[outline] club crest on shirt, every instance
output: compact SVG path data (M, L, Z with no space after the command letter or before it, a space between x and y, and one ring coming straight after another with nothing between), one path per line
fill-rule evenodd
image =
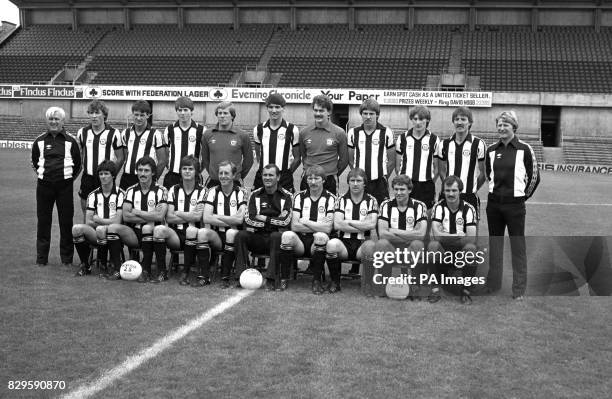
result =
M195 142L196 140L196 139L195 135L190 135L188 139L190 143L191 142Z
M115 210L116 208L116 203L112 201L110 202L109 203L109 209L111 210Z
M456 224L459 225L463 225L464 223L464 222L463 218L459 217L456 220Z
M471 151L467 149L463 150L463 153L462 153L464 157L469 157L471 155Z
M232 207L236 207L237 204L236 200L231 200L230 202L230 206Z
M236 146L237 144L237 140L231 140L230 143L231 146Z
M378 138L373 138L372 141L373 145L378 145L380 141L379 140Z
M360 211L360 215L365 216L367 213L366 209L361 209Z
M285 139L285 134L283 133L278 133L278 136L277 136L279 140L281 140Z
M321 213L325 213L325 207L323 206L319 206L318 208L318 212Z
M425 143L423 143L421 147L423 151L429 151L429 144Z
M100 141L100 145L106 145L106 138L101 138Z
M408 225L413 225L414 223L414 218L412 217L407 217L406 221Z
M197 202L197 199L196 198L192 198L190 201L190 205L192 206L196 206Z
M325 140L327 141L326 142L327 146L332 146L333 144L333 139L329 138Z
M146 143L146 139L145 137L141 137L139 141L140 145L145 145Z
M153 199L149 199L147 203L147 204L149 207L153 207L155 205L155 201Z

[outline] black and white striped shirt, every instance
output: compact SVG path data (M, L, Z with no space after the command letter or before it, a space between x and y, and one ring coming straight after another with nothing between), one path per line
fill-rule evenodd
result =
M455 234L459 231L466 233L468 226L476 226L476 213L472 205L463 200L460 200L459 206L456 212L451 211L447 204L445 198L434 205L432 216L432 222L437 222L441 223L443 231L450 234Z
M152 185L147 193L143 192L139 183L128 188L125 197L124 204L131 204L133 208L148 212L153 211L158 204L167 203L167 190L162 186L155 184ZM141 229L143 224L138 223L136 224L128 224L134 228ZM149 222L154 225L160 225L162 222Z
M310 190L303 190L295 195L293 201L293 212L297 212L300 216L300 218L306 217L313 222L322 222L327 217L333 217L335 207L336 197L327 190L323 190L320 197L316 200L311 199Z
M205 130L204 126L200 125L194 121L191 122L191 126L186 130L182 129L178 121L173 124L167 126L163 133L164 144L169 146L169 159L168 168L170 172L180 174L180 162L182 158L188 155L193 155L199 162L201 155L202 136Z
M365 171L366 175L370 181L388 176L387 163L388 163L387 150L395 147L393 131L389 128L377 123L375 130L370 134L366 133L363 125L348 130L348 147L355 150L353 168L360 168Z
M116 162L116 156L115 151L123 147L120 131L105 124L104 130L100 133L96 134L93 130L91 124L77 131L77 138L82 150L84 174L97 177L97 168L100 163L107 159Z
M343 214L346 221L363 221L370 214L378 214L378 207L376 199L372 196L364 192L362 200L358 203L354 203L349 192L337 199L334 212ZM353 233L338 231L338 238L346 238L364 240L370 237L370 231L355 233Z
M204 198L205 190L203 186L196 184L193 191L191 193L187 193L181 184L173 185L168 192L168 197L167 201L169 206L172 205L175 211L190 212L196 210L197 204L204 204ZM170 224L170 227L180 231L186 231L189 226L199 228L201 224L200 222L195 223L190 221L189 223L175 224Z
M95 212L93 213L101 218L108 219L113 218L117 213L117 211L122 209L123 204L125 197L125 192L114 185L109 196L105 196L101 187L97 188L88 195L87 202L87 210Z
M532 196L540 181L540 177L536 158L533 150L530 145L520 140L515 136L506 146L500 141L488 148L487 155L485 163L487 176L489 181L489 193L502 197L509 198L522 198L527 199Z
M76 138L63 130L56 133L46 132L36 138L32 146L32 166L36 173L39 180L49 183L72 179L80 173L81 163L81 157Z
M221 186L217 186L210 188L206 194L204 203L213 207L213 214L227 216L232 216L236 214L241 206L246 205L246 194L244 190L236 185L235 184L232 190L228 196L222 190ZM224 232L228 229L223 226L217 226L206 223L205 227L218 231Z
M146 155L151 157L157 162L156 150L165 146L162 134L158 131L148 126L144 132L140 135L136 134L133 126L122 131L122 142L125 147L127 147L127 152L124 173L132 174L136 174L136 164L139 159Z
M255 143L259 145L259 156L260 162L259 169L262 170L264 165L273 164L278 166L281 171L289 170L293 159L293 148L299 145L299 132L297 126L287 122L283 119L279 128L275 130L271 129L269 120L262 124L259 124L254 128L253 133Z
M410 177L413 182L434 181L434 157L440 157L439 152L439 138L428 130L419 140L413 136L413 130L412 128L405 133L399 136L396 143L396 151L401 157L400 169L399 174L405 174Z
M448 176L454 175L460 178L464 184L463 193L476 193L478 190L477 183L477 179L479 175L478 162L485 162L486 145L483 140L468 133L465 139L461 144L457 144L455 134L449 138L443 140L440 153L440 159L446 162Z
M424 203L409 197L407 206L404 211L400 211L398 204L396 199L386 200L381 205L380 210L379 219L387 222L389 227L390 228L402 230L414 229L417 223L423 221L427 222L427 209Z

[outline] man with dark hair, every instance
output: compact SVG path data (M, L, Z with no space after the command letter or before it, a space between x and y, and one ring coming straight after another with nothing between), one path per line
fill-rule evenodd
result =
M438 176L438 163L436 158L439 158L439 140L437 136L429 131L428 127L431 119L431 114L428 108L424 106L417 106L410 110L409 116L414 126L405 133L399 136L396 143L396 150L399 156L396 157L396 170L398 174L404 174L411 178L414 188L409 196L425 203L430 210L435 201L435 182Z
M254 182L254 188L257 189L263 186L261 175L263 165L272 164L276 164L281 171L279 185L289 191L294 192L293 174L300 164L299 141L299 132L297 126L287 122L283 117L284 109L286 102L282 95L275 93L268 96L265 101L266 106L269 118L266 122L258 124L253 131L253 135L256 148L256 155L259 165Z
M157 282L167 280L167 271L159 268L159 258L158 262L158 276L151 276L151 266L154 249L153 238L154 227L163 223L167 212L167 191L164 187L154 183L157 166L154 159L148 156L144 156L137 161L135 166L138 173L139 183L129 187L126 193L123 208L123 220L125 224L110 224L107 233L107 239L111 262L114 273L108 276L108 280L119 280L120 258L122 243L131 248L141 248L143 253L142 266L143 271L138 282Z
M166 218L167 225L156 225L153 232L153 244L158 270L166 270L166 245L172 250L184 250L184 272L180 281L180 285L190 285L198 287L210 284L209 270L201 270L199 274L200 278L190 279L190 271L197 253L198 262L200 266L204 263L203 259L206 254L196 251L196 243L198 231L201 224L205 189L198 183L200 161L192 155L187 155L180 160L180 183L173 185L168 192L168 208ZM157 282L165 281L160 273Z
M311 166L318 165L322 166L327 177L324 183L324 188L333 194L337 193L338 184L337 180L339 175L344 171L348 165L348 157L347 136L343 129L332 123L330 119L333 108L333 104L330 98L325 95L318 95L313 98L312 105L314 120L314 124L308 126L301 131L299 139L300 153L304 169L305 170ZM300 190L304 190L308 188L306 176L303 176L300 185Z
M365 193L365 187L367 183L367 177L364 171L358 167L350 171L347 176L347 182L349 186L348 192L337 200L335 207L334 224L334 229L337 233L337 237L329 240L326 247L326 257L331 280L327 288L330 293L340 292L341 260L362 260L365 254L373 253L374 242L370 240L371 231L376 229L378 214L378 206L376 200L372 195ZM357 273L358 269L351 269L352 273Z
M368 183L366 187L366 192L373 195L379 203L389 196L389 192L387 179L395 167L395 144L393 132L390 128L384 126L378 122L380 114L380 106L374 98L367 98L360 106L359 111L363 122L361 126L349 129L348 134L349 164L351 168L359 167L365 171L368 178Z
M67 267L71 267L74 250L71 235L72 220L74 212L73 193L73 180L79 174L82 164L78 143L74 137L64 130L65 112L61 107L50 107L46 112L47 131L36 138L32 146L31 160L33 169L37 176L36 200L37 214L36 263L39 267L47 266L50 247L53 206L57 204L60 233L60 252L61 262Z
M235 269L237 279L248 266L248 251L255 251L259 253L269 253L270 257L266 275L267 281L267 289L272 290L276 288L280 290L286 289L290 271L282 268L278 270L279 264L279 255L282 231L289 229L292 207L292 197L290 192L278 186L280 170L275 164L265 165L262 172L263 187L252 192L249 198L245 218L246 230L239 231L235 239L236 255ZM280 271L280 281L277 277L277 270ZM241 286L238 281L237 287Z
M147 156L151 158L157 166L157 170L153 171L156 178L160 176L167 164L167 154L166 145L160 132L152 128L148 121L151 114L151 106L147 101L141 100L137 100L132 106L133 125L126 129L122 133L122 142L126 149L126 159L124 171L120 183L120 187L124 190L140 181L137 172L137 163L142 157Z
M332 232L335 200L335 196L322 187L326 177L323 168L318 165L307 168L305 173L309 188L296 194L293 200L293 206L291 230L282 233L280 249L280 262L282 270L291 269L295 256L302 256L311 257L310 268L313 274L312 289L313 294L318 295L323 293L321 282L324 270L326 245Z
M209 189L205 197L203 219L205 226L198 231L197 242L198 254L201 250L209 254L213 251L222 252L221 261L221 268L222 288L229 288L231 271L235 258L235 252L234 248L235 238L242 226L246 209L247 193L235 183L235 178L237 171L236 165L229 161L222 161L218 166L220 185ZM209 267L208 257L204 256L203 268Z
M236 111L234 105L230 102L222 102L217 105L215 112L218 122L212 129L208 130L204 133L202 153L202 165L209 175L206 185L209 188L219 185L218 166L221 161L227 160L233 162L237 167L238 172L235 177L240 186L239 178L241 180L247 176L253 164L253 154L251 141L249 135L234 125L234 120L236 116Z
M123 145L120 131L106 124L108 116L108 109L104 102L100 100L94 100L88 105L87 114L90 120L90 124L78 130L77 139L81 149L83 169L79 193L83 214L85 220L85 210L89 193L100 186L100 182L98 178L97 169L98 165L105 160L109 160L115 162L117 171L121 169L124 159Z
M441 146L439 168L439 174L442 179L454 175L460 178L463 183L461 198L469 203L475 208L477 220L479 219L480 211L480 201L477 194L479 188L483 185L486 180L485 173L485 159L486 145L484 141L469 132L473 123L473 118L471 110L466 107L460 107L455 109L452 115L452 121L454 129L454 134L449 138L443 140ZM439 197L444 198L443 189Z
M477 223L476 212L473 206L461 198L460 194L463 190L463 182L459 177L452 175L444 179L442 187L445 198L437 203L433 209L432 216L432 239L428 245L428 252L435 252L440 254L437 258L442 259L447 257L441 255L447 251L457 254L462 251L461 259L455 256L455 262L451 264L443 263L433 264L434 273L440 278L441 273L449 271L453 274L458 274L462 277L467 278L475 277L477 263L463 263L468 259L475 260L476 244L476 229ZM472 304L470 286L469 282L461 286L460 297L461 304ZM432 289L429 301L435 303L441 299L437 283ZM470 252L472 256L465 256Z
M104 160L97 167L97 173L101 186L91 192L87 199L87 207L84 224L75 224L72 228L73 242L81 261L81 266L76 276L84 276L91 273L91 267L89 263L90 251L90 244L97 244L97 257L101 270L100 277L106 276L107 254L108 250L107 243L107 229L109 225L121 223L122 219L122 206L126 193L115 185L115 178L117 174L117 168L114 162L110 160Z
M176 122L167 126L163 133L164 144L168 147L169 154L168 163L168 171L164 177L163 185L169 190L173 186L180 183L180 164L185 156L192 155L201 163L201 151L205 127L199 124L193 120L194 102L188 97L179 97L175 102L175 108L178 118ZM195 177L199 181L199 175Z

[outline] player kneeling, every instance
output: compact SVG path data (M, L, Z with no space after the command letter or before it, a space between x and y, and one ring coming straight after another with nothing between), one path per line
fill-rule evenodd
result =
M397 175L392 181L391 185L395 195L393 199L387 200L382 203L378 220L378 228L379 240L375 243L374 251L379 253L396 252L396 248L402 249L406 248L413 253L424 252L424 240L427 230L427 209L424 203L409 196L413 188L412 180L406 175ZM373 264L369 270L364 270L365 279L363 287L372 287L374 275ZM366 290L366 294L370 293L377 296L383 296L385 291L383 286L370 290ZM414 269L415 265L410 265Z
M107 239L111 262L115 272L107 278L111 280L119 280L121 277L119 272L120 268L120 256L122 249L122 243L131 248L141 248L143 253L142 266L143 272L137 281L142 282L159 282L167 279L167 270L160 268L160 261L158 257L158 276L151 276L151 266L154 249L153 238L154 226L163 223L167 209L167 192L165 188L153 183L156 171L156 164L152 157L144 156L136 162L137 175L139 182L127 189L123 206L123 219L126 224L111 224L108 228Z
M316 165L308 168L305 173L308 189L300 192L294 196L291 226L291 231L282 232L279 258L281 270L290 270L294 263L295 256L311 257L310 268L313 273L312 292L317 295L322 294L324 290L321 284L322 275L324 270L326 247L333 225L333 216L336 197L322 187L326 177L324 170L321 166Z
M439 280L441 272L448 271L469 281L476 273L477 264L466 264L463 260L468 258L475 259L477 226L475 212L473 206L461 199L460 194L463 189L463 183L458 177L450 175L443 182L444 199L440 201L434 206L432 214L432 239L428 246L428 252L437 252L435 259L440 260L446 258L446 253L451 252L455 254L463 252L460 263L457 261L453 264L448 264L441 261L436 262L436 274ZM461 303L468 304L472 303L470 288L470 283L466 282L461 288L460 299ZM452 259L459 259L457 256ZM468 257L468 253L473 254Z
M364 192L367 181L366 173L361 168L355 168L348 173L347 180L349 187L349 191L335 202L334 228L337 232L338 238L330 239L326 247L326 258L331 280L327 288L330 293L335 293L341 290L340 282L341 274L341 260L362 260L364 254L374 253L374 241L366 241L370 236L370 231L376 228L378 215L378 208L376 198Z
M153 235L154 247L158 269L165 270L166 246L173 250L184 250L184 270L180 280L181 285L191 285L195 287L204 286L210 284L210 276L209 269L203 267L205 260L210 254L196 247L196 239L202 218L205 189L198 183L199 171L199 162L192 154L182 158L179 165L180 175L180 183L172 186L168 193L168 208L166 219L168 226L164 225L155 226ZM190 281L190 271L197 253L199 272L197 277Z
M242 225L246 208L246 192L235 184L235 178L237 171L237 166L229 161L221 161L218 167L218 172L220 185L209 189L204 202L203 220L206 226L197 232L197 242L198 254L204 253L202 266L205 270L210 267L210 258L211 248L216 251L222 251L221 266L222 288L230 288L230 274L235 259L234 242L237 234Z
M102 270L106 270L107 254L107 227L111 224L121 223L122 217L122 209L125 193L114 184L117 170L115 163L109 160L105 160L98 165L97 172L101 186L90 193L87 198L85 218L85 224L77 224L72 227L73 242L81 260L81 266L76 275L83 276L91 273L91 265L89 264L90 244L98 244L97 257L101 270L101 276L106 275Z

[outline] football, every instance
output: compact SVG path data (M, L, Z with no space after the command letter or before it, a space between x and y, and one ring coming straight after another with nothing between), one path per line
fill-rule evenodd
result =
M122 279L131 281L139 278L142 272L142 268L139 262L132 260L128 260L123 263L120 268L120 275Z
M409 294L409 284L399 283L387 283L385 290L387 297L394 299L402 300L407 298Z
M257 269L249 268L242 272L239 280L240 284L243 288L253 290L258 289L262 286L263 278L261 274Z

